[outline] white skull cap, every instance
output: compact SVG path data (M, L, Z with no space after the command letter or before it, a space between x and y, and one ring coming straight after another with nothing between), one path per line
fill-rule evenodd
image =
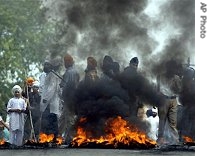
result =
M35 87L39 87L40 84L39 81L35 80L37 81L34 81L32 86Z

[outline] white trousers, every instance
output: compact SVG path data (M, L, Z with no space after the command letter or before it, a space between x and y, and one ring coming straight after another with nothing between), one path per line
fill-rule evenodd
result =
M22 146L23 142L23 131L19 130L14 130L16 131L10 131L10 135L9 140L10 144L17 145L18 146Z

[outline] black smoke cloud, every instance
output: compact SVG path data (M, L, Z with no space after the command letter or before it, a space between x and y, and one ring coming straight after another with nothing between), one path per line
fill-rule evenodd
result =
M120 116L128 121L133 125L139 128L139 130L146 132L150 129L150 125L137 118L136 115L131 115L131 112L137 111L138 105L140 106L144 103L150 104L154 106L158 106L160 98L157 93L155 89L144 76L139 73L124 72L111 78L105 79L101 79L92 84L84 82L86 81L81 81L75 92L74 98L75 102L76 113L78 117L77 126L82 127L96 137L98 137L106 132L105 129L105 122L110 118L115 118L118 116ZM80 118L86 118L86 122L80 122ZM70 103L71 104L72 99L69 99ZM130 110L134 108L136 110Z
M129 113L129 108L127 102L128 104L129 97L127 91L123 89L117 81L110 81L100 80L91 85L81 81L75 93L75 103L76 113L78 117L78 126L82 127L93 134L97 137L102 136L105 131L105 121L109 119L110 118L114 118L118 116L124 117L122 118L128 117ZM80 118L86 118L87 122L83 122L81 123L79 122Z
M61 16L59 19L64 23L65 32L60 41L61 42L68 46L69 51L82 59L85 59L89 56L96 56L98 60L104 53L108 54L124 62L121 63L125 63L127 59L125 55L120 55L123 53L128 53L127 49L131 51L136 51L138 55L150 55L152 52L151 44L156 43L153 39L149 37L147 24L149 25L150 22L148 17L143 12L147 5L147 0L134 0L130 1L126 0L103 0L99 1L91 0L87 1L83 0L76 1L74 0L70 0L66 1L64 0L60 2L56 2L50 5L57 5L59 9L57 10L57 14ZM62 5L63 8L61 10L61 4L65 2L65 5Z
M64 25L60 29L59 37L55 40L63 47L65 47L64 50L57 49L57 56L69 50L71 54L79 58L78 61L84 61L89 56L94 56L99 60L106 54L114 57L121 65L125 66L128 61L128 56L135 55L140 58L141 69L145 70L154 75L163 70L164 64L172 58L176 60L181 64L186 63L187 58L191 56L191 63L194 63L194 48L195 40L194 42L195 18L195 0L174 0L165 2L160 8L160 12L156 17L158 18L151 18L143 12L148 4L148 0L103 0L99 1L91 0L87 1L83 0L62 0L60 1L55 1L46 5L48 17L53 18L53 14L56 21L60 21L60 25ZM169 37L165 42L164 47L156 54L152 54L158 43L149 34L150 30L155 30L164 31L168 24L172 26L168 33ZM169 35L174 31L179 30L178 34L174 35Z

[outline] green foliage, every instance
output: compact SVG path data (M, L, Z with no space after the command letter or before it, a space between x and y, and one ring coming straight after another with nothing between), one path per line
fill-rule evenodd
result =
M47 50L53 41L55 37L54 30L54 24L49 22L45 19L45 9L41 7L41 2L38 0L0 0L0 79L1 77L0 86L0 114L5 115L5 105L12 96L11 89L16 83L23 87L24 80L29 76L36 77L37 75L31 71L31 65L34 65L39 70L44 59L47 54Z

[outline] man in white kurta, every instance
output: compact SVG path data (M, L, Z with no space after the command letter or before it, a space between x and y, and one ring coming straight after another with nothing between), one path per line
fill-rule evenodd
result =
M41 97L40 110L42 115L41 118L41 123L40 132L47 134L54 134L54 140L58 134L58 118L60 115L60 96L59 98L60 90L60 85L59 87L60 81L61 81L59 77L52 72L52 70L56 70L57 67L60 66L59 61L60 60L54 59L49 62L51 63L45 63L44 67L44 71L46 74L46 75L42 92Z
M9 115L10 120L9 121L10 137L9 142L14 145L18 146L22 146L23 142L24 123L24 112L26 109L27 104L26 104L25 100L21 97L21 94L22 90L20 86L16 85L12 88L12 91L14 95L14 97L9 100L7 107L7 111Z

